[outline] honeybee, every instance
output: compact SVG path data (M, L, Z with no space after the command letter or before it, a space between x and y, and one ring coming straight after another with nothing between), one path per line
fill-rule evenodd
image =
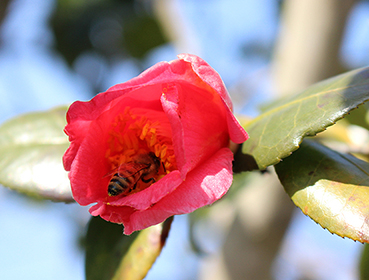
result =
M131 162L124 163L118 167L111 179L108 186L108 196L116 196L121 194L126 195L130 194L136 190L138 184L141 181L146 184L155 182L154 176L158 174L160 167L161 162L157 156L153 152L149 152L151 153L140 154L134 157Z

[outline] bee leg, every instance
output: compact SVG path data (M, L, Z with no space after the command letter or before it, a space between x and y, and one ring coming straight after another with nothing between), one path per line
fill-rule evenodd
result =
M164 163L162 162L163 169L166 174L166 169Z

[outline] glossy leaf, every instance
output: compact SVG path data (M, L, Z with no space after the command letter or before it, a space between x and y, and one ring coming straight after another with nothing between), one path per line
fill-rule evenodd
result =
M10 120L0 126L0 184L23 193L34 196L59 201L73 201L71 194L69 180L67 174L62 165L62 157L69 144L68 139L63 130L66 123L65 116L67 107L61 107L49 111L25 114Z
M267 166L276 164L282 159L288 156L299 147L299 145L305 136L312 135L322 131L327 127L333 124L359 105L368 100L369 100L369 68L364 68L349 72L321 82L310 87L300 94L278 102L271 108L245 125L245 129L249 133L250 137L243 145L243 153L248 154L253 156L259 169L265 169Z
M280 180L286 191L295 203L303 212L329 231L343 237L347 237L362 242L369 242L369 164L356 158L351 155L345 155L332 150L316 142L304 140L299 149L291 155L275 166L276 171Z
M99 217L92 217L89 224L86 239L86 280L92 280L129 279L136 280L144 278L163 248L168 235L172 218L161 224L147 228L139 232L135 232L128 236L123 234L123 226L105 221Z

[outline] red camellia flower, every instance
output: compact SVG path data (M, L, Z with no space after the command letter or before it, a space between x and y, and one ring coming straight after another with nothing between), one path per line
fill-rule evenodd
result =
M188 213L200 207L213 203L226 193L232 182L232 165L233 155L229 148L230 139L236 143L242 143L249 137L232 114L232 103L220 77L207 63L197 56L182 53L176 61L158 63L130 81L112 87L87 102L77 101L71 105L67 114L68 123L65 129L71 143L63 158L64 165L69 174L74 199L81 205L95 204L90 209L90 213L95 216L100 215L103 219L124 225L124 233L128 234L161 222L172 215Z

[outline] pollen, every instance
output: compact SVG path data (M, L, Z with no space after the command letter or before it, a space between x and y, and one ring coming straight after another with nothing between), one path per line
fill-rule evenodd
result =
M176 164L173 147L171 131L168 119L163 112L151 111L140 109L133 109L126 107L122 113L116 116L110 127L107 143L107 149L105 156L107 160L108 168L113 171L123 164L132 161L137 154L142 153L154 153L161 163L160 171L158 172L156 180L158 180L165 175L176 169Z

